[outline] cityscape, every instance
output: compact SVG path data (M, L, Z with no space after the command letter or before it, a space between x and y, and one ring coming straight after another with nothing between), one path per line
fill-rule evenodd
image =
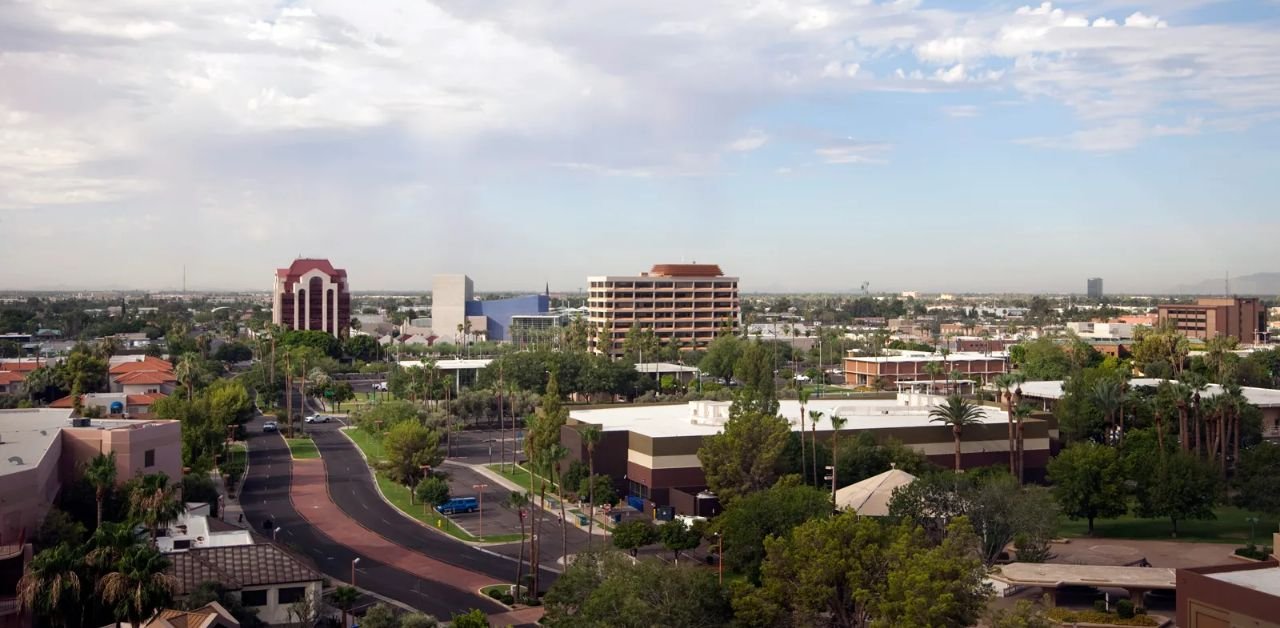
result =
M495 628L1280 627L1280 302L1274 164L1280 128L1280 4L1199 0L946 3L928 0L598 3L310 0L226 3L61 1L0 3L0 302L0 628Z

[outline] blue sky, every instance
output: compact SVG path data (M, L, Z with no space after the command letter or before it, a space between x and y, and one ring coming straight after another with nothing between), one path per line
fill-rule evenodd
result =
M1280 3L1197 0L1020 2L831 1L685 2L394 0L364 4L336 0L55 2L0 5L0 231L10 263L0 265L0 288L175 287L185 264L193 288L266 289L272 269L299 255L328 257L349 271L355 289L428 289L433 272L466 272L484 289L577 289L589 274L634 273L660 261L718 262L749 290L849 290L869 281L873 290L1082 292L1085 276L1103 276L1110 291L1158 291L1222 274L1278 271L1273 244L1279 234Z

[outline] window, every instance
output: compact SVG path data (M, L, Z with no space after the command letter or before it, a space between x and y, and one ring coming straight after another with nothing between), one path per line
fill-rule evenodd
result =
M259 607L267 605L267 590L248 590L242 591L240 595L242 605L248 607Z
M306 587L287 587L278 589L278 603L282 605L285 604L292 604L304 600L306 596Z
M149 449L144 452L144 468L149 468L155 466L155 449Z
M173 542L173 549L177 550L182 549L191 549L191 539L175 539Z

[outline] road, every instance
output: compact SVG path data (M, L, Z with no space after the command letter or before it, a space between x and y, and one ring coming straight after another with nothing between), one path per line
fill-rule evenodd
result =
M294 508L290 499L291 465L287 447L279 434L262 434L261 429L262 418L258 417L249 426L248 442L250 467L240 498L241 506L251 524L269 536L272 528L278 527L277 540L310 557L325 575L342 582L350 581L352 561L358 557L357 583L364 588L445 620L456 612L477 608L491 614L504 611L498 604L474 594L426 580L363 555L331 540L320 530L306 523ZM434 553L428 555L444 562L455 563L480 552L456 541L453 545L416 543L410 547L427 547ZM514 575L514 564L496 556L488 556L489 566L503 565L502 576L496 581L509 581ZM397 537L413 536L405 532L415 529L420 537L426 532L414 523L405 521L399 526L390 526L399 530ZM385 506L375 493L374 498ZM343 438L335 433L331 437Z

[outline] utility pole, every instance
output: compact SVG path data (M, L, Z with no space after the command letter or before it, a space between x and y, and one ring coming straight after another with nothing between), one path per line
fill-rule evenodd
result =
M483 490L489 487L489 485L485 483L475 484L472 488L478 490L479 516L478 533L477 537L483 538Z

